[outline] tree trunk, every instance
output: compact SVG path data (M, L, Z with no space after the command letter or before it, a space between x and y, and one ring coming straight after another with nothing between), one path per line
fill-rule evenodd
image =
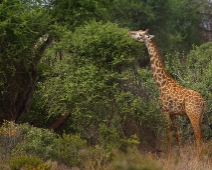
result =
M69 118L70 114L65 114L67 115L61 115L48 129L56 131L57 130L65 123L68 118Z
M3 86L0 87L0 91L3 91L0 95L0 124L4 120L15 121L13 120L17 121L18 119L26 109L30 107L33 97L34 91L37 75L37 65L46 49L51 42L51 38L49 36L46 41L37 49L35 49L35 55L30 62L31 62L30 68L26 68L23 63L13 63L15 70L14 74L8 73L8 75L6 75L6 79L3 85ZM8 65L12 64L8 62Z

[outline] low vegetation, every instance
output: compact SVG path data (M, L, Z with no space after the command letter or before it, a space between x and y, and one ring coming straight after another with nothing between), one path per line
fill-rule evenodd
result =
M98 145L90 146L86 143L87 141L83 139L77 133L76 135L64 134L62 136L58 135L51 131L34 127L27 124L18 125L13 122L4 122L3 126L0 129L1 136L0 141L1 152L0 167L6 170L18 170L22 169L31 170L76 170L121 170L125 169L128 170L132 169L137 170L164 170L167 168L175 170L179 169L183 169L191 170L195 169L202 170L209 170L212 166L212 154L211 150L212 144L210 141L204 142L202 156L200 160L197 159L194 151L195 146L193 141L187 142L183 145L182 154L180 158L177 147L174 147L172 154L172 158L170 162L167 162L167 158L166 149L157 152L153 150L147 153L139 149L138 141L134 136L134 141L123 151L111 144L111 148L109 150L101 141ZM164 143L160 148L166 148Z

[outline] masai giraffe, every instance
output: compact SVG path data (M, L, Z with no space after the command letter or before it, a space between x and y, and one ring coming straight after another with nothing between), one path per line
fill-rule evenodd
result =
M168 146L169 159L171 155L171 141L169 117L172 120L176 137L180 152L181 153L180 135L179 134L176 119L176 114L181 116L186 114L189 118L193 128L196 139L196 144L198 157L200 156L201 150L201 137L202 139L201 127L202 119L205 107L206 107L206 103L201 94L193 90L187 89L178 84L167 72L164 67L159 51L153 39L154 35L149 35L148 30L144 31L141 30L137 31L131 31L127 34L139 42L144 42L148 50L149 55L150 59L153 76L160 91L160 106L166 121L166 127Z

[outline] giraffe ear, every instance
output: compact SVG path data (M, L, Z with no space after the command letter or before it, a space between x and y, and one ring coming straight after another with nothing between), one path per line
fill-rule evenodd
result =
M149 35L148 39L149 38L150 39L154 38L154 35Z
M145 33L148 34L149 29L146 29Z

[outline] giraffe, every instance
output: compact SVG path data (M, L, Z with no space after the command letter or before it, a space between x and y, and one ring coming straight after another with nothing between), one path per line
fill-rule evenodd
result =
M196 140L196 145L197 155L199 158L201 151L201 140L202 136L201 127L203 114L206 107L206 103L201 94L193 90L188 89L183 87L176 82L166 71L161 57L158 49L153 39L155 35L148 35L148 29L145 31L140 30L138 31L130 31L127 35L138 41L145 43L146 47L147 47L150 59L151 67L154 79L159 89L160 93L159 101L161 110L165 118L166 126L166 130L168 146L168 154L170 159L171 153L171 145L170 122L170 118L174 126L175 137L176 137L179 149L181 156L181 150L180 135L178 130L176 117L177 115L181 116L183 115L187 115L193 127L194 133Z

